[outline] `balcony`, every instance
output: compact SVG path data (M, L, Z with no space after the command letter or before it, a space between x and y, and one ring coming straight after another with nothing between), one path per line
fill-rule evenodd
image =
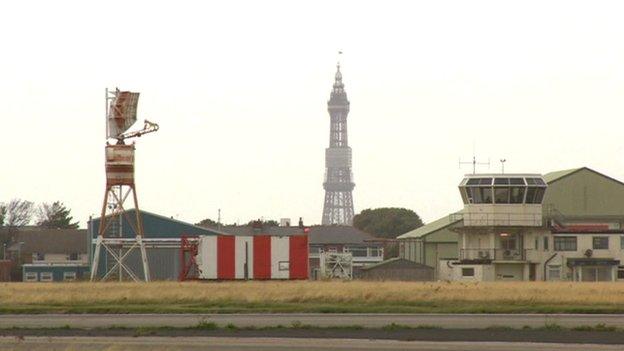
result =
M460 249L460 260L493 260L500 261L525 261L526 259L527 249L490 249L484 248L482 249Z

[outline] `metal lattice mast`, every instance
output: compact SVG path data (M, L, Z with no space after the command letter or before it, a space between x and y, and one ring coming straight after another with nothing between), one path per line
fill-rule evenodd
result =
M350 105L345 91L339 64L338 64L333 87L328 104L328 111L330 115L330 144L326 151L326 169L324 186L325 194L322 223L324 225L352 225L354 213L352 191L355 185L352 180L352 173L351 168L352 154L351 149L348 145L347 124L347 117Z

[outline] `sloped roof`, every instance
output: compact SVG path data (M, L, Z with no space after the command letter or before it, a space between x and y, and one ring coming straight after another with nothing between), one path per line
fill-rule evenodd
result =
M36 252L41 253L56 254L87 253L87 245L88 237L86 229L19 229L17 230L15 243L6 249L17 251L19 243L23 243L19 249L25 253L32 253Z
M325 225L327 226L320 225L309 227L308 236L310 244L369 244L378 239L370 234L351 226ZM246 235L250 236L257 235L273 235L282 236L299 235L304 234L304 230L296 226L289 227L271 226L266 226L261 229L255 229L251 226L246 225L242 226L230 226L222 227L220 231L233 235Z
M198 226L194 224L182 221L174 218L161 215L141 209L140 212L143 217L144 227L146 227L145 216L150 216L157 219L161 220L165 222L175 223L185 227L192 228L196 230L197 234L210 235L225 235L229 234L219 230L212 228ZM129 217L134 218L134 216L136 209L132 208L124 211ZM151 234L147 228L144 228L146 236L150 237L148 236ZM99 225L100 216L92 219L93 222L97 221ZM94 231L95 235L97 232L97 227ZM180 233L172 233L172 235L176 234ZM110 217L110 214L105 217Z
M395 257L375 264L369 265L362 267L362 270L368 270L383 266L389 264L400 261L414 267L425 268L433 269L434 268L423 264L408 260L403 258L397 257Z
M429 223L397 237L397 239L418 238L425 236L437 231L445 228L451 225L461 221L461 218L451 219L451 215L447 215L435 221Z
M571 169L559 171L552 172L545 175L544 176L545 181L549 184L576 173L583 170L586 170L600 176L615 182L624 186L624 182L599 172L587 167L581 167L579 168Z
M583 167L579 168L576 168L564 170L556 171L548 173L543 176L544 180L548 183L551 183L564 177L586 168L587 167Z

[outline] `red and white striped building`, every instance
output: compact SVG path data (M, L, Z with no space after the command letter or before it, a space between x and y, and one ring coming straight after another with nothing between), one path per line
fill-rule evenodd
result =
M264 280L275 279L291 280L298 279L308 279L308 235L276 236L265 235L243 236L217 235L219 236L200 236L198 242L198 250L195 259L199 272L199 279L219 280L252 279Z

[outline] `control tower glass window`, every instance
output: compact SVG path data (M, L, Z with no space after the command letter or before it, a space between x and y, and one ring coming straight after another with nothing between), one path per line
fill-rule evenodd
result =
M477 176L464 178L460 184L460 191L464 204L541 204L546 190L547 185L542 178L537 177L513 176L482 177Z

